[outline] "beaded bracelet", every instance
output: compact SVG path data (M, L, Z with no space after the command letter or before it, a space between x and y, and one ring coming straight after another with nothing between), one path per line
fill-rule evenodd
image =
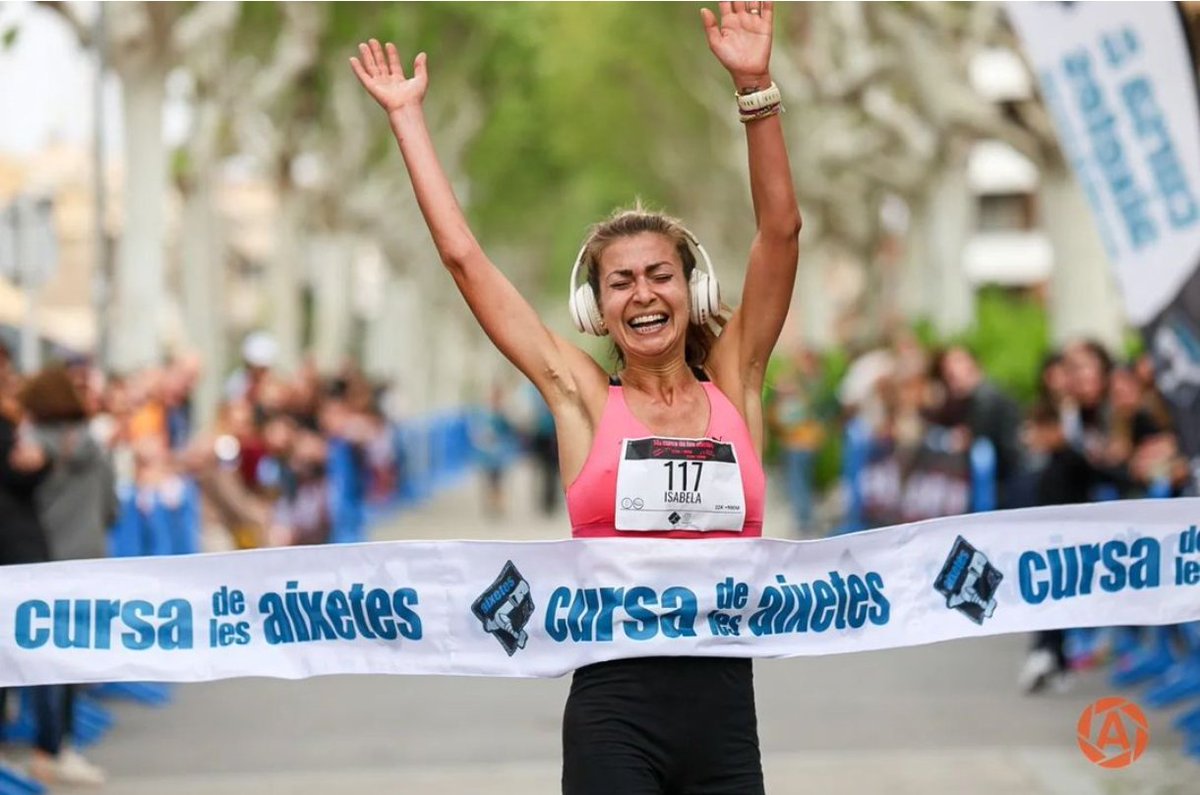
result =
M773 104L750 112L742 111L739 112L739 119L743 124L772 116L777 115L783 111L782 103L778 102Z

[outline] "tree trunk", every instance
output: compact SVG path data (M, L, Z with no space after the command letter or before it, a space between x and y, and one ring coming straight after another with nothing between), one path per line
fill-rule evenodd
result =
M145 60L136 68L121 71L125 151L124 200L124 221L117 254L113 365L119 371L128 371L157 364L161 354L162 311L164 300L166 230L165 207L169 189L166 157L162 136L166 67L162 62Z
M912 215L908 233L904 241L904 250L899 274L897 304L901 316L911 325L932 315L935 304L933 294L936 284L936 275L931 267L929 248L931 233L931 220L928 201L919 199L911 204Z
M222 300L224 292L224 240L220 222L214 211L214 200L210 168L205 164L196 169L194 181L185 194L180 243L180 276L186 332L190 344L203 361L203 368L195 397L196 427L208 427L214 419L226 362Z
M407 400L411 403L423 378L424 362L421 358L426 348L419 344L421 308L411 279L389 273L385 277L382 287L382 300L380 309L368 320L363 355L363 369L367 376L401 384Z
M927 249L934 290L933 294L932 317L936 329L942 337L952 337L969 329L974 321L974 290L965 273L962 260L965 243L976 227L977 219L977 203L967 184L965 168L960 164L953 163L944 167L935 179L929 198L930 216L928 231Z
M831 299L829 294L830 272L832 248L827 241L817 243L802 253L798 264L797 281L789 314L796 328L789 336L789 340L800 340L805 346L824 351L836 344L837 303Z
M350 338L352 323L352 286L356 279L353 238L343 233L315 235L308 247L310 281L314 290L314 316L312 348L318 368L322 372L336 372L350 351Z
M456 405L461 402L470 358L469 352L470 344L462 323L454 310L446 306L444 302L433 302L433 307L441 306L441 311L435 311L436 325L427 327L436 329L433 335L425 337L425 344L434 349L434 354L430 359L429 381L430 385L429 397L432 407L444 408Z
M300 241L303 212L299 201L288 185L280 185L278 191L279 205L275 239L268 273L269 326L278 346L278 368L284 372L294 372L300 363L302 352L301 299L302 269L300 259L303 248Z
M1085 196L1069 172L1064 167L1046 171L1041 184L1042 225L1051 242L1054 252L1054 262L1051 280L1050 312L1052 340L1056 346L1081 337L1094 337L1115 353L1121 351L1124 317L1111 263L1105 251Z

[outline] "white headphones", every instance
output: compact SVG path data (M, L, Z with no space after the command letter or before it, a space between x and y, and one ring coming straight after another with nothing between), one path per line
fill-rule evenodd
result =
M683 229L684 234L699 253L707 271L702 270L698 260L689 279L689 322L695 325L704 325L720 312L719 284L711 261L705 249L688 229ZM580 248L570 276L569 311L577 331L596 336L604 336L608 333L592 287L586 279L576 287L578 273L590 240Z

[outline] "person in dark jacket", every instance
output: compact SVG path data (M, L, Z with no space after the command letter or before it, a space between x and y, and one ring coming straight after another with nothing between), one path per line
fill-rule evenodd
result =
M23 425L6 463L13 469L27 468L20 497L24 520L35 524L44 535L39 560L23 561L31 562L105 556L106 530L112 518L110 505L115 502L115 485L103 451L88 433L86 408L66 369L52 368L35 375L20 391L20 402L31 424ZM104 784L105 773L68 745L74 714L74 685L54 685L31 688L33 706L39 734L29 772L45 784ZM37 464L37 482L30 481L33 464Z
M28 440L20 430L18 408L6 404L0 412L0 517L0 566L42 563L49 560L49 550L34 500L34 491L47 472L47 460L43 450ZM56 722L43 712L52 700L43 697L42 688L33 688L35 717L40 728L45 727L52 731L39 731L36 741L37 748L42 751L57 750L58 740L51 734ZM7 714L7 691L0 687L0 728Z
M933 374L945 389L945 413L949 416L957 416L970 432L973 439L987 438L992 444L995 452L998 508L1012 507L1013 483L1021 469L1021 453L1019 443L1020 409L1017 403L987 379L973 355L965 347L953 346L938 354L934 359Z
M0 411L0 514L3 518L0 528L0 565L14 565L45 562L50 559L46 536L39 520L34 498L35 490L47 475L47 459L43 449L22 433L16 417Z
M1068 442L1060 410L1049 403L1038 403L1031 409L1027 426L1027 438L1031 449L1041 464L1035 477L1035 505L1044 506L1089 503L1092 490L1101 476L1084 455ZM1069 686L1067 658L1065 652L1065 629L1039 631L1035 635L1034 644L1019 677L1018 684L1025 693L1036 693L1048 686L1061 691Z
M89 430L86 404L66 369L49 367L32 378L22 391L22 401L32 420L35 437L50 457L50 470L35 494L41 521L48 538L52 560L71 560L107 557L107 530L115 520L117 511L115 478L108 455Z

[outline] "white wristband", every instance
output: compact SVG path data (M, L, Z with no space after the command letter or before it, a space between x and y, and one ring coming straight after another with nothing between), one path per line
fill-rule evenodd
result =
M769 87L747 94L735 94L740 113L749 114L782 102L781 92L773 81Z

